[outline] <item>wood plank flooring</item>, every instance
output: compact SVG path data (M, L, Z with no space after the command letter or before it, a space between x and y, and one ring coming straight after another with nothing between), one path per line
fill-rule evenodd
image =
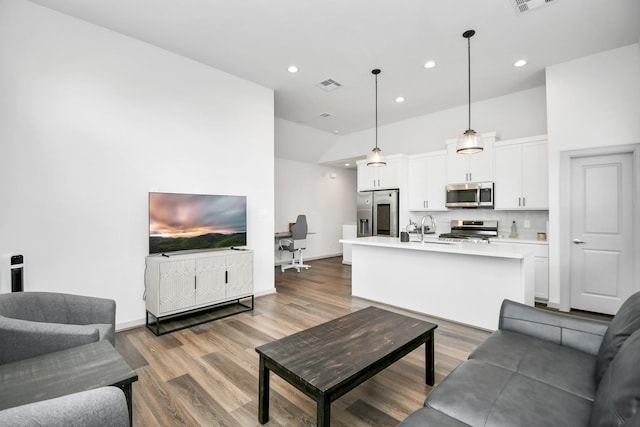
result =
M255 347L371 305L385 306L351 297L351 267L341 264L342 257L307 262L313 267L302 271L274 269L277 294L255 298L255 310L157 337L144 327L118 332L116 336L116 348L138 374L139 380L133 384L133 417L135 426L257 426L258 370L259 358ZM424 384L424 348L420 347L396 363L334 402L331 414L332 426L394 426L421 405L431 388ZM467 357L472 350L487 336L488 332L386 307L391 310L426 320L439 325L435 333L435 356L436 384ZM313 401L272 373L271 382L270 421L265 426L314 426L316 409Z

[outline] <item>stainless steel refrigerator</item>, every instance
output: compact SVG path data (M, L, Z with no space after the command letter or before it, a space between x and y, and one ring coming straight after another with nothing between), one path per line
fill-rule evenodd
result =
M392 190L381 190L362 192L358 192L357 205L357 237L375 236L378 235L394 237L399 237L399 231L398 225L399 221L399 190L396 189Z

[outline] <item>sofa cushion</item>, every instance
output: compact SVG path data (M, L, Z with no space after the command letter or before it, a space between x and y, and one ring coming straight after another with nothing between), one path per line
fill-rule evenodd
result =
M470 355L469 359L481 360L501 367L561 389L592 401L595 397L596 389L594 376L596 359L593 355L565 346L513 332L498 330L492 334Z
M415 411L402 421L397 427L423 427L427 426L442 427L469 427L469 425L438 411L431 408L426 407Z
M0 364L4 364L57 351L98 341L101 333L94 325L68 325L27 321L0 316Z
M633 417L640 423L637 414L640 407L640 330L630 336L620 348L604 374L598 387L590 422L590 427L608 426L606 427L622 426Z
M636 331L640 329L640 291L631 296L624 302L611 322L609 327L603 338L597 358L596 367L596 384L599 383L611 362L616 356L616 354L627 338Z
M478 360L468 360L459 366L440 383L428 396L425 405L467 424L475 426L525 426L529 427L555 425L570 426L584 426L588 423L592 404L589 400L499 366Z

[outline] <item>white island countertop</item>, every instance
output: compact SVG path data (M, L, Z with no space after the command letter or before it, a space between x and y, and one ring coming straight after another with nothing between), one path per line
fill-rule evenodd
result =
M478 243L438 241L436 236L425 236L425 241L401 242L399 238L374 236L339 240L352 246L352 295L366 299L489 330L497 330L500 307L505 298L532 306L534 302L534 257L535 245Z
M433 237L425 237L424 242L419 241L401 242L399 238L382 236L373 236L351 239L343 239L339 242L355 245L372 246L397 249L437 252L492 257L522 259L528 254L532 252L532 249L522 245L509 245L503 244L497 245L477 243L441 241Z

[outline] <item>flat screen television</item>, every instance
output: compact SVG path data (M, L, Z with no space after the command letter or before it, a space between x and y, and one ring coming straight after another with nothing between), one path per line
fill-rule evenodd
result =
M149 254L194 250L220 249L247 245L247 221L246 196L186 194L172 193L149 192Z

